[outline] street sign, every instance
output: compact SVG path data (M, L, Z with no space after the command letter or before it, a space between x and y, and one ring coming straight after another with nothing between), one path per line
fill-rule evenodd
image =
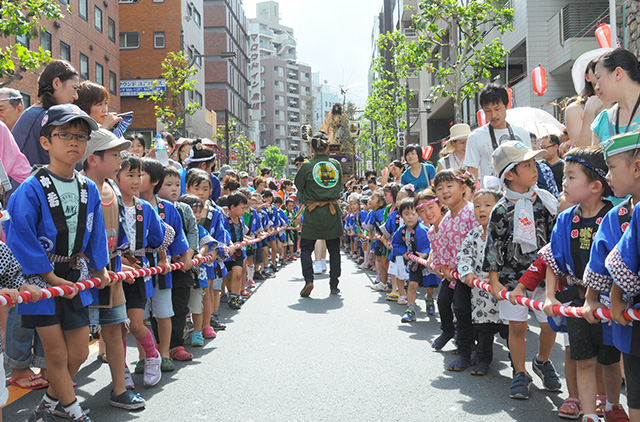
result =
M250 147L251 151L254 152L255 152L256 148L256 146L255 142L251 142Z
M156 80L154 79L132 79L128 80L120 80L120 96L128 96L151 95L153 92L153 84ZM156 89L162 91L166 90L166 81L163 79L157 79Z
M398 147L404 147L406 143L406 136L404 132L399 132L397 135L397 143Z
M230 159L232 160L236 160L237 156L236 157L236 153L235 151L231 151L229 155Z
M255 171L255 167L254 164L249 164L249 172L253 172Z

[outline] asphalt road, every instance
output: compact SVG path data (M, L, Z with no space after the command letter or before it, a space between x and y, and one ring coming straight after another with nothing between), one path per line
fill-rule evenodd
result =
M196 355L192 362L176 362L176 372L163 375L162 381L155 388L143 388L141 375L134 375L140 393L147 401L146 410L130 412L108 406L110 379L107 365L100 365L92 354L77 377L77 392L84 407L90 407L93 421L120 422L133 420L152 421L400 421L416 420L468 421L558 421L556 410L566 393L546 393L535 375L530 401L516 401L507 397L511 374L506 348L501 340L495 344L495 357L490 373L484 377L471 376L468 370L458 373L447 372L446 365L455 358L451 342L441 353L433 351L429 344L439 333L438 320L426 316L422 299L417 323L404 324L399 321L405 307L384 300L384 294L369 290L370 274L357 270L352 261L343 256L340 296L329 296L328 275L318 276L310 298L299 298L299 291L303 285L299 261L288 265L277 276L258 285L253 296L240 311L233 311L222 305L221 314L228 327L202 349L187 348ZM42 396L42 392L32 392L3 408L5 421L25 421ZM537 347L537 327L533 326L528 335L528 367ZM558 344L551 359L559 363L563 362L563 351ZM130 365L137 355L136 349L129 347L128 358Z

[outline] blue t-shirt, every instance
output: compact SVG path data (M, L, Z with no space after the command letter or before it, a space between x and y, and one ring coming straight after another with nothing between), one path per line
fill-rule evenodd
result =
M435 167L430 163L422 163L422 170L420 174L417 178L412 175L410 169L405 170L401 177L401 185L412 184L415 188L415 192L417 193L421 191L430 186L430 182L432 181L436 174Z
M31 165L41 164L44 165L49 164L50 161L48 153L41 147L40 142L41 123L46 111L43 107L32 106L25 110L20 117L11 131L20 150L26 157Z

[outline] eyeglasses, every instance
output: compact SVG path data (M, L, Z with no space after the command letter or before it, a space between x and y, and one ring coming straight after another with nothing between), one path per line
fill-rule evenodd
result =
M85 142L89 141L90 137L89 135L83 134L74 134L63 132L58 132L60 133L55 133L50 135L50 137L56 136L65 141L70 141L74 139L74 137L77 141L81 142Z

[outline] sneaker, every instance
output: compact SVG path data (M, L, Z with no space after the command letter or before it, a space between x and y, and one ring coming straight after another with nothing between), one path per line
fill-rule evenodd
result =
M203 347L204 345L204 338L202 332L198 331L194 331L191 335L191 346L194 347Z
M612 410L608 411L604 410L604 418L606 422L629 422L629 417L621 404L614 404Z
M435 307L434 300L432 299L427 299L426 302L426 310L427 314L431 316L435 314Z
M337 295L342 291L338 288L333 288L330 290L330 294L333 295Z
M230 308L235 310L239 310L241 308L242 304L241 299L238 297L232 297L228 302L229 309Z
M139 394L133 394L131 391L127 390L118 396L114 396L112 391L111 396L109 403L112 406L129 410L144 408L146 404L145 400L141 398Z
M449 333L443 332L439 337L434 340L431 346L431 347L437 351L440 351L450 340L454 338L455 334L456 333Z
M309 283L304 286L305 287L301 290L300 295L302 297L309 297L310 294L314 287L314 285L313 283Z
M203 338L204 339L213 339L217 337L217 335L215 331L212 327L204 327L203 331L202 331L201 335Z
M321 261L315 261L314 264L313 273L317 275L323 273Z
M56 418L52 412L46 411L35 411L28 417L28 422L56 422Z
M143 380L145 386L150 387L156 385L160 381L161 377L161 367L162 359L160 355L156 357L147 358L143 361L144 369L144 375Z
M220 298L220 302L223 303L228 303L229 301L229 296L227 294L223 294Z
M247 283L247 288L255 288L256 286L256 285L255 281L251 280L248 280Z
M134 371L137 374L144 374L144 370L145 364L144 359L139 361L136 364Z
M274 273L266 271L264 271L263 274L264 277L267 278L274 278L276 277Z
M279 269L275 266L277 265L271 264L269 267L274 273L278 271Z
M260 281L264 281L266 278L259 272L255 272L254 275L254 280Z
M416 316L415 311L408 309L405 313L401 319L401 322L406 323L408 323L416 321Z
M522 371L515 374L512 381L509 394L511 398L516 399L522 399L524 400L529 399L530 391L530 386L532 382L532 377L525 372Z
M161 361L161 372L170 372L175 371L175 366L172 359L167 357L163 357Z
M397 303L399 305L406 305L408 303L407 298L407 296L399 296Z
M88 415L84 414L81 417L77 418L70 418L70 421L73 422L92 422L92 421Z
M59 402L58 402L55 408L52 411L46 412L51 414L56 417L69 420L71 419L71 417L64 409L63 405ZM90 409L88 407L87 409L83 409L84 414L86 415L90 413Z
M135 385L133 380L129 369L127 365L125 365L125 377L124 375L125 388L130 390L135 389Z
M388 284L386 283L381 282L377 284L372 288L372 289L376 291L387 291L388 289Z
M219 322L218 317L216 314L212 314L212 316L210 320L210 325L213 330L217 332L218 331L222 331L226 329L226 325L223 324Z
M547 391L554 392L561 390L561 382L559 379L559 375L551 361L538 362L537 355L532 362L532 366L533 372L539 376L542 380L543 386Z

